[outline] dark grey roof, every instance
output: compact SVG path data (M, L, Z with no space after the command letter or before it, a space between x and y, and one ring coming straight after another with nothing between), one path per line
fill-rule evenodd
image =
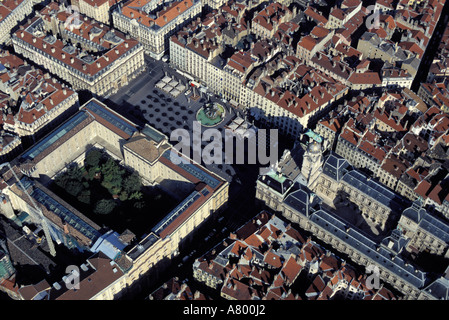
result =
M311 212L315 211L316 206L321 202L321 199L316 195L301 188L291 193L285 198L284 203L288 206L306 216L308 216Z
M323 166L323 173L335 180L338 181L348 172L351 166L350 165L344 158L332 152L327 158Z
M380 39L377 34L369 32L366 32L362 35L361 40L368 41L372 44L376 46L380 44Z
M449 243L449 226L433 216L426 212L426 213L420 223L420 227L436 237L447 243Z
M342 181L344 181L349 185L382 204L390 208L394 212L402 212L404 208L403 203L404 199L381 184L371 179L357 170L351 170L343 176Z
M46 252L48 249L47 242L43 241L40 245L28 239L24 234L14 227L7 221L2 218L0 220L0 234L7 239L7 248L10 256L13 263L24 266L36 266L43 271L48 274L50 273L52 269L56 267L56 263L47 256ZM33 275L26 275L27 277L31 277Z
M278 165L284 175L293 180L298 180L298 176L300 175L300 169L301 169L305 152L305 147L302 143L298 143L287 153L285 152L280 160Z
M282 195L285 195L290 188L293 184L293 181L284 177L281 179L277 179L273 176L269 174L260 177L259 180L268 186Z
M439 300L448 300L449 296L449 280L445 278L441 277L433 282L422 291L424 291L428 294Z
M362 254L368 257L375 263L385 269L394 274L406 282L417 288L421 288L425 286L426 277L425 273L414 268L412 265L408 264L398 256L394 256L394 260L392 259L393 255L389 251L375 245L377 244L356 230L352 229L347 229L345 224L334 216L320 209L311 215L310 220L338 238Z
M418 184L416 180L412 177L405 173L403 173L400 178L399 180L403 183L410 188L414 189L417 185Z
M407 239L402 235L402 231L398 229L394 229L391 233L390 236L388 236L382 240L381 245L387 250L394 254L399 254L402 250L407 244L410 240L411 239Z
M425 230L429 233L447 243L449 243L449 226L445 223L437 218L428 213L424 208L422 208L420 200L418 199L413 203L411 207L407 208L403 211L402 215L412 220L418 224L421 228Z
M417 70L419 67L421 61L415 57L410 57L412 58L407 59L402 62L403 66L405 64L409 65L415 69Z
M137 258L150 247L158 240L158 237L154 234L152 233L147 236L146 236L134 247L127 253L130 258L134 260Z
M229 28L224 28L222 31L222 33L230 38L234 38L237 37L238 33L232 26L231 28L227 29Z

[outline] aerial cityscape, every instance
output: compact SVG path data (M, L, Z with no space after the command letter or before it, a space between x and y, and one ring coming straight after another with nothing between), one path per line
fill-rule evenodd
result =
M265 303L272 300L449 300L449 71L449 5L440 0L0 0L0 300L138 300L153 303L162 300L192 301L174 315L266 315ZM192 300L213 302L252 301L258 304L230 304L228 310L196 306Z

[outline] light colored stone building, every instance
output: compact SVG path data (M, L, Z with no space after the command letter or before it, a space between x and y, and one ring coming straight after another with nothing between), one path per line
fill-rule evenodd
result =
M320 208L321 199L314 193L302 187L300 188L292 188L289 193L284 194L284 199L282 203L278 202L274 203L268 201L269 197L262 193L256 194L257 199L271 208L279 212L286 218L294 223L298 224L300 228L309 231L320 240L329 245L334 249L348 256L353 262L366 267L370 265L378 266L380 279L388 283L396 289L404 294L406 299L417 299L420 295L426 284L426 274L405 261L392 249L379 243L373 241L338 217ZM338 176L339 172L333 172Z
M180 30L198 16L201 12L201 1L197 0L191 0L168 2L161 2L158 0L131 0L119 4L112 14L114 26L124 32L139 40L144 47L146 52L152 57L159 60L166 54L169 47L169 39L171 35Z
M404 210L398 223L398 226L405 236L410 239L407 250L415 253L425 251L435 255L448 257L449 255L448 249L449 245L449 227L446 223L431 215L423 208L422 200L418 199L414 201L412 206Z
M110 10L113 5L119 1L112 0L78 0L78 6L81 13L98 21L109 25L111 24L110 17Z
M32 0L13 0L9 1L2 1L0 4L0 43L6 43L10 42L12 28L16 27L17 23L23 20L33 12L33 6L42 1Z
M60 9L56 3L52 3L52 6L44 9L30 22L14 33L13 38L13 44L16 52L34 61L66 81L76 90L88 90L97 95L107 96L115 92L143 71L145 67L144 62L143 47L138 41L131 39L120 32L116 32L112 29L86 17L81 17L77 25L73 22L66 29L65 24L68 20L68 14ZM91 55L91 51L103 53L98 56ZM60 36L62 40L57 39L56 35Z
M97 100L92 99L81 107L80 111L31 148L14 160L13 167L18 168L30 177L23 180L32 197L39 205L49 223L55 240L62 242L68 246L94 252L105 250L124 274L122 278L93 296L100 299L111 299L123 294L123 290L135 285L139 286L144 281L152 281L146 275L161 261L170 260L179 253L179 246L187 239L191 238L192 233L211 216L227 206L229 183L186 157L177 154L163 134L148 126L139 131L133 123L119 115ZM47 189L38 180L44 183L64 169L70 163L77 162L82 163L86 153L92 147L103 149L125 166L137 171L146 185L157 185L173 195L179 200L178 205L153 227L150 232L125 251L125 245L115 241L116 248L112 252L101 244L115 235L103 234L98 226ZM33 211L32 204L20 187L14 185L10 188L6 187L2 191L15 210Z

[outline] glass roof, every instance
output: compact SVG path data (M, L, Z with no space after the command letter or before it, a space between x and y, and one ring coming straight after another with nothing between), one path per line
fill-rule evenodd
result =
M83 108L88 110L96 114L130 136L131 136L138 130L134 126L127 122L123 119L98 104L95 100L90 100Z
M75 229L79 231L93 242L95 242L101 235L97 230L77 215L68 209L56 200L47 194L39 188L34 188L34 189L31 195L35 200L45 206L49 210L53 212L63 220L73 227Z
M176 165L195 177L199 180L205 183L214 189L218 186L220 182L205 171L199 167L189 162L183 161L180 162L180 163ZM171 161L171 154L172 150L167 150L162 156Z
M24 159L28 159L33 160L38 155L52 145L58 140L79 124L89 116L84 112L80 112L76 114L62 125L60 126L36 144L21 156Z
M201 197L200 193L198 191L194 191L164 218L151 230L155 233L158 234L163 230L172 222L179 216L184 212L197 200Z

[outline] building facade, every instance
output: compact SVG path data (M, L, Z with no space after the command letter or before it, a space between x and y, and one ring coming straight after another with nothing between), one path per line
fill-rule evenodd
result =
M141 283L144 279L151 281L146 275L160 262L170 260L178 254L180 245L191 237L192 233L212 215L225 208L228 198L229 183L188 158L177 153L168 142L168 138L156 130L148 126L139 131L133 123L119 115L97 100L92 98L71 118L14 160L13 168L21 167L21 171L29 176L22 177L21 185L14 184L3 189L2 193L15 210L28 212L40 210L47 221L54 241L79 250L97 252L104 250L109 259L113 260L124 274L123 279L113 284L103 293L92 296L101 299L111 299L119 295L119 291ZM97 225L46 188L38 181L43 175L51 179L66 168L67 164L75 162L82 164L86 153L92 146L106 151L126 167L138 172L145 184L160 187L176 197L178 205L153 227L149 233L128 248L115 238L120 238L118 234L103 233ZM22 188L22 184L34 201L29 199ZM37 205L39 209L34 208L33 202ZM181 157L180 163L175 161Z
M88 90L97 95L106 96L116 92L120 88L141 73L145 67L144 63L143 48L139 42L128 37L86 17L81 18L78 25L69 24L67 28L68 14L63 12L54 2L52 7L45 9L28 24L13 34L13 44L16 52L41 65L52 73L71 84L75 90ZM101 56L95 56L89 53L90 51L101 52ZM56 35L57 33L63 40L57 40Z
M159 60L166 54L169 47L169 37L189 23L199 15L201 11L201 1L197 0L176 1L169 3L161 3L157 0L132 0L119 4L112 14L113 22L115 27L137 39L144 47L146 52L152 57Z
M32 0L16 0L12 1L3 1L0 5L1 10L0 25L0 43L6 43L10 42L11 38L11 32L14 27L16 27L17 23L23 20L33 12L33 6L42 1Z

